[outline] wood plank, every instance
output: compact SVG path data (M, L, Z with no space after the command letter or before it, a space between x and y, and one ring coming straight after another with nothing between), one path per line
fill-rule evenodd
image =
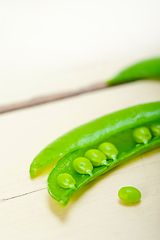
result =
M158 149L148 154L143 155L143 158L139 157L131 162L122 167L120 167L108 174L102 176L97 180L87 185L72 197L72 200L67 207L63 208L49 196L46 190L39 191L25 196L6 201L0 202L1 210L2 226L1 233L1 239L43 239L54 239L79 240L88 238L105 240L106 239L123 240L132 239L130 240L140 239L151 240L149 239L159 240L160 209L159 205L160 197L159 184L160 180L159 169L160 165L159 158L160 154ZM134 206L125 206L118 201L117 193L120 187L130 185L137 187L142 193L142 198L141 203Z
M73 197L71 202L66 208L62 208L52 199L44 188L46 188L46 180L49 170L34 180L30 179L28 171L30 163L36 154L45 146L53 140L71 129L84 123L108 113L137 104L160 100L160 87L159 82L141 81L97 92L91 93L62 101L48 104L34 108L6 114L0 116L0 140L1 146L0 157L1 161L0 176L1 188L0 192L1 200L0 204L1 212L1 239L27 239L31 238L40 239L76 239L84 239L88 236L93 239L129 239L143 239L148 240L153 239L157 240L160 233L159 228L159 218L160 210L159 205L160 195L159 186L160 182L159 165L160 149L151 152L119 168L91 183L87 185L78 193ZM141 203L132 207L127 207L123 205L118 201L117 195L118 189L126 185L133 185L141 190L143 197Z

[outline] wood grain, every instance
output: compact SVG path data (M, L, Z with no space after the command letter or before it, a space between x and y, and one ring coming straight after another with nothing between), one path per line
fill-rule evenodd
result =
M0 106L0 114L4 113L21 109L32 107L34 106L43 104L59 100L76 96L90 92L100 90L105 88L109 86L104 82L101 83L98 83L91 86L80 89L76 91L71 91L54 94L43 96L42 96L29 100L15 103L2 106Z

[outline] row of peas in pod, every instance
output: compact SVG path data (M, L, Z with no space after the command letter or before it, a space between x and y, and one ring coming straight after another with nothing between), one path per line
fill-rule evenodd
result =
M99 149L91 149L86 152L84 157L80 157L76 158L73 162L73 166L76 171L77 172L81 174L87 174L91 176L92 176L93 167L98 167L104 165L108 166L107 159L117 160L116 159L118 154L118 150L117 149L113 144L108 142L103 142L105 143L100 144L98 148ZM57 180L58 184L62 187L67 189L68 188L75 188L75 185L76 183L74 179L70 174L66 173L63 173L58 175Z
M91 176L92 176L93 167L98 167L104 165L108 166L108 164L107 159L116 161L117 160L118 152L117 148L111 143L109 142L104 142L99 145L98 149L91 149L86 152L84 157L80 157L76 158L73 162L73 166L76 171L80 174L87 174ZM153 134L156 137L160 137L160 122L156 123L154 123L150 126L151 130L147 127L146 126L137 128L133 130L133 137L137 143L142 144L147 144L151 139ZM74 179L70 174L66 173L62 173L58 175L57 180L58 183L61 187L66 189L71 188L75 188L76 181Z

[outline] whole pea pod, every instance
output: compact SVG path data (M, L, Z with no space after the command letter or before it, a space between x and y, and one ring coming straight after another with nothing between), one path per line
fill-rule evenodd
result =
M156 59L151 59L143 61L129 67L121 72L112 79L107 81L107 85L110 86L134 81L139 80L147 79L154 80L160 80L160 58L154 58Z

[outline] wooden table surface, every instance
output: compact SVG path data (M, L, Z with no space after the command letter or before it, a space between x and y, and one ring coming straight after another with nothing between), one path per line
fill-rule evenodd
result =
M0 234L0 239L4 240L8 239L25 240L32 239L79 240L83 239L104 240L108 239L112 240L158 240L160 237L160 173L160 148L140 156L133 160L90 183L85 186L71 198L70 204L63 208L53 199L49 195L46 189L46 179L51 168L46 169L43 174L33 180L30 179L29 172L29 167L32 160L39 151L56 138L75 127L108 113L138 104L156 101L160 101L160 83L155 81L139 81L71 98L31 108L4 114L0 116L0 158L1 162L0 175L1 188L0 189L0 207L1 211ZM108 77L111 72L106 70L106 64L102 64L76 69L67 72L59 73L57 83L53 82L58 89L64 78L68 78L63 84L63 89L67 89L68 86L79 87L86 84L90 84L93 80ZM131 185L137 187L142 193L142 199L140 203L134 206L126 206L121 203L116 195L121 186ZM40 84L38 88L31 84L27 95L24 90L24 99L38 93L43 93L44 84ZM10 97L10 101L16 100L16 94ZM120 62L117 68L121 66ZM113 73L113 65L111 69ZM56 73L53 77L57 77Z

